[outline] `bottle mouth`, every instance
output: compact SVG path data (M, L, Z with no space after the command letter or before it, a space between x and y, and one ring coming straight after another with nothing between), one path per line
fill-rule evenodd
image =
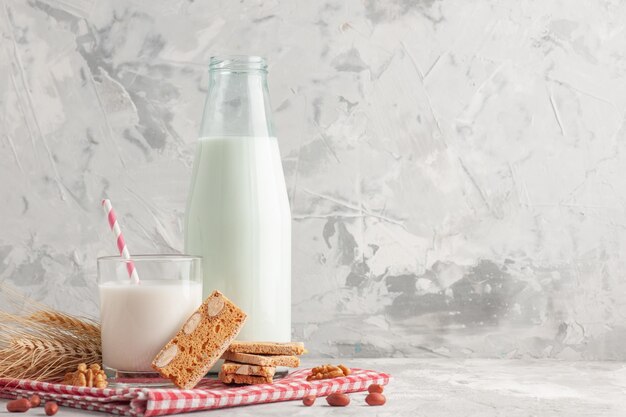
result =
M209 71L243 72L260 71L267 72L267 64L265 59L259 56L237 55L225 55L221 56L214 56L210 58L209 67Z

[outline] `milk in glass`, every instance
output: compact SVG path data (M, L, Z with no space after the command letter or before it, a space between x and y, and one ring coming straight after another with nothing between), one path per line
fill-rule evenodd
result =
M139 285L133 284L130 280L105 282L99 285L100 301L100 313L103 362L106 366L120 371L135 372L152 372L151 363L155 356L176 333L202 302L202 288L200 283L174 280L142 280Z

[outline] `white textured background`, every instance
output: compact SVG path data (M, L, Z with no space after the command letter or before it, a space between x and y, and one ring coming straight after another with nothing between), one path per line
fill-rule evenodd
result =
M626 283L623 258L626 233L626 3L616 1L431 1L187 1L7 0L0 2L0 280L8 280L39 299L74 312L96 314L95 257L115 251L98 203L105 194L113 198L133 253L182 250L182 221L193 155L207 81L206 64L211 55L230 53L260 54L268 57L270 89L293 213L293 338L306 341L313 354L356 356L464 356L626 359Z

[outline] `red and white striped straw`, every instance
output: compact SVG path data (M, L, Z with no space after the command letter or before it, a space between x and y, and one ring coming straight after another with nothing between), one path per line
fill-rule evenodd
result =
M126 263L128 274L133 283L139 283L139 278L125 241L114 211L109 199L103 199L102 204L108 219L109 226L116 237L117 245L119 251L122 258L129 260Z

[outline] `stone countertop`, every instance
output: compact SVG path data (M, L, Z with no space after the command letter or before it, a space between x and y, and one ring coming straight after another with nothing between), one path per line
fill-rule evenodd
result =
M298 401L267 404L186 414L196 416L274 416L278 415L305 416L347 415L352 416L464 416L504 416L508 417L527 416L626 416L626 364L619 362L569 362L542 360L497 360L477 359L465 360L443 359L369 359L335 360L327 359L309 359L303 362L303 366L312 366L325 362L342 362L349 366L379 370L390 373L394 378L386 389L387 405L380 407L370 407L364 404L365 393L350 394L353 401L350 406L340 409L328 407L323 399L319 399L313 407L305 407ZM101 416L105 414L62 408L57 417L85 415ZM2 401L0 414L7 414L5 406L6 401Z

